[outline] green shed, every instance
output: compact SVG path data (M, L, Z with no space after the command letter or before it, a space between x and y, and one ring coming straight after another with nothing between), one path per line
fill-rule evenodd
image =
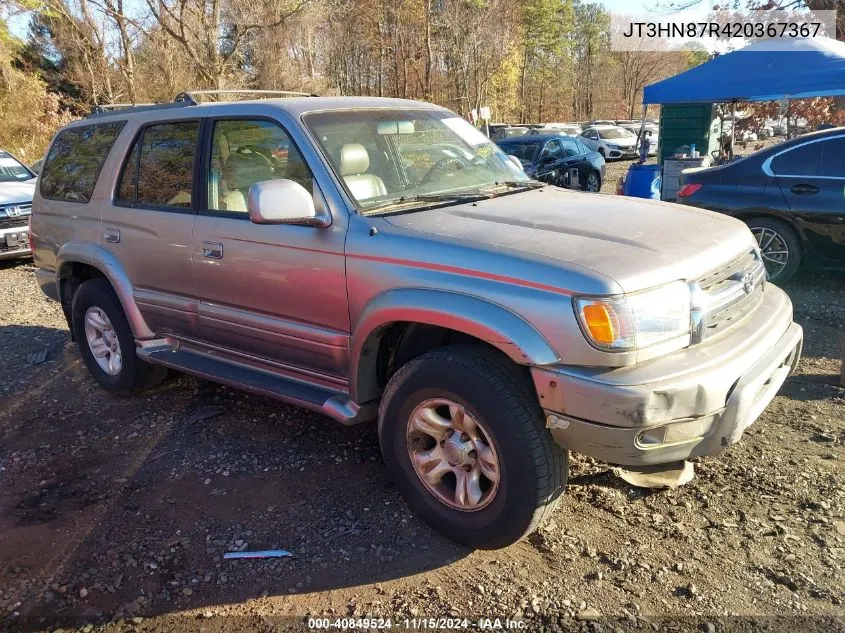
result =
M711 103L697 103L695 104L669 104L661 106L659 138L658 159L661 164L665 159L674 155L678 147L695 144L697 150L701 156L710 156L712 152L719 150L719 145L721 125L716 106Z

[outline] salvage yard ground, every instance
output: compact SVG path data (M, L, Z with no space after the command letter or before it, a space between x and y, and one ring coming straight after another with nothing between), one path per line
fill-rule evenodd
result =
M347 429L324 417L188 377L175 375L154 392L132 400L106 394L88 376L72 344L59 307L41 296L29 262L0 263L0 629L88 631L288 630L309 615L407 617L521 618L530 630L738 630L845 631L845 390L839 387L839 338L845 325L845 280L803 275L787 288L807 337L799 369L741 443L719 458L696 460L696 479L677 491L644 491L625 484L604 464L575 455L568 489L553 521L525 542L504 550L471 552L433 533L409 512L386 476L372 426ZM222 561L226 550L272 548L290 549L293 559Z

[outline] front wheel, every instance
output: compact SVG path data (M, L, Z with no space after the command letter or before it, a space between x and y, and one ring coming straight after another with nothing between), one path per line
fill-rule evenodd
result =
M550 515L567 479L567 453L555 444L544 424L543 415L529 381L507 358L495 351L473 346L455 345L432 351L408 362L391 379L383 396L379 418L379 439L387 468L410 507L433 528L468 547L490 549L504 547L522 539Z

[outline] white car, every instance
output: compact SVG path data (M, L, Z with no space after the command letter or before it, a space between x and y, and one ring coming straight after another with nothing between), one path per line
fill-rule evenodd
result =
M28 168L9 153L0 149L0 260L11 259L30 255L28 223L35 187L36 175Z
M657 154L659 143L659 125L648 121L643 126L641 121L634 121L617 124L637 136L638 136L642 125L649 139L649 145L648 156L654 156ZM639 148L639 143L636 147Z
M581 135L582 140L591 150L599 152L606 159L636 158L638 154L637 136L624 128L614 125L595 125L584 130Z

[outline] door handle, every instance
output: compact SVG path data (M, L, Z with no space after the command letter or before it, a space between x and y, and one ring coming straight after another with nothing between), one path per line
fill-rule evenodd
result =
M113 228L107 228L104 230L103 237L104 241L111 243L119 243L120 239L120 233L119 229Z
M819 190L818 186L806 184L796 184L791 187L791 192L800 195L816 194Z
M223 257L223 247L222 243L204 241L202 244L202 253L204 257L220 259L224 258Z

